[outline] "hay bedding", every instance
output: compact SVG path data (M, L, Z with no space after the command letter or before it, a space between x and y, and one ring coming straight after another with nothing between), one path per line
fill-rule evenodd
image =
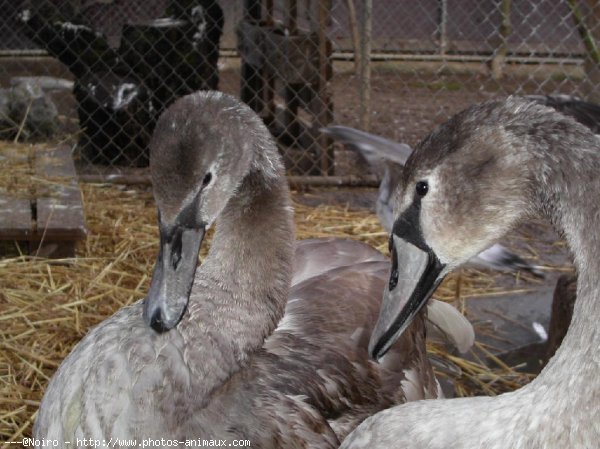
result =
M30 434L38 406L48 381L63 359L92 326L112 315L116 310L141 298L147 289L157 249L158 238L155 207L150 189L98 184L82 184L82 192L89 234L87 240L78 247L76 259L50 260L22 255L0 260L0 441L16 441ZM383 252L387 252L387 237L372 212L337 206L309 207L296 202L297 238L334 236L353 238L367 242ZM500 362L492 369L481 363L470 362L447 352L444 347L431 345L429 349L438 366L445 366L440 375L454 377L458 395L493 394L517 388L530 380L531 376L519 373ZM486 292L493 294L507 289L496 286L497 274L467 270L448 278L437 292L436 297L449 301ZM12 181L22 183L26 177L11 176ZM29 189L19 186L25 194Z

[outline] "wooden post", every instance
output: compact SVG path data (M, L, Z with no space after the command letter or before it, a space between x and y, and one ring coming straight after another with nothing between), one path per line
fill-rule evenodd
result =
M276 79L274 75L274 71L270 70L265 73L264 99L265 105L265 117L269 117L269 120L275 117L276 109L275 103ZM273 27L275 23L274 18L274 0L266 0L265 7L266 16L264 20L265 28Z
M499 30L500 42L495 52L491 62L491 73L493 78L497 80L501 79L503 76L503 70L508 50L508 39L512 31L510 19L511 6L512 0L503 0L500 6L501 20Z
M297 121L298 115L298 109L300 104L298 96L300 90L298 85L294 83L285 82L283 88L282 96L285 103L284 110L282 116L282 124L284 128L284 133L292 137L292 139L296 144L299 137L299 132L300 128ZM288 0L288 9L285 18L285 29L291 37L296 33L297 27L297 5L296 0ZM295 44L288 42L285 46L285 58L290 59L290 47Z
M242 61L241 72L241 77L240 96L242 101L248 104L251 108L259 113L262 111L264 105L262 100L263 88L263 80L261 68L253 66ZM249 23L254 24L258 24L261 19L261 0L244 0L243 19Z
M587 7L588 14L583 18L587 26L588 36L590 41L586 48L588 53L592 50L591 54L588 54L584 62L584 67L586 75L584 82L584 86L585 98L590 102L600 103L600 68L598 43L600 43L600 3L596 0L587 0L588 8Z
M265 4L266 14L265 20L264 22L266 26L273 26L274 22L274 16L273 18L274 8L274 1L272 0L266 0Z
M289 7L286 24L289 30L290 34L296 33L297 27L297 0L289 0Z
M576 0L568 0L569 5L579 34L583 42L589 57L596 65L600 64L600 50L592 33L586 23L586 19L577 4Z
M445 63L445 59L444 57L447 51L447 25L448 17L447 0L439 0L440 7L439 24L439 51Z
M348 10L354 53L354 61L355 75L360 77L361 64L360 51L360 45L361 41L355 5L354 4L354 0L347 0L346 2Z
M373 0L365 0L363 12L363 21L361 45L360 97L360 127L365 131L369 131L370 126L371 69L370 58L371 53L372 25L372 14Z
M319 0L318 7L319 27L318 31L319 47L319 80L317 100L324 104L318 105L319 111L316 117L316 129L326 126L333 120L333 105L328 88L328 81L331 77L332 72L331 61L332 48L326 34L326 31L329 24L332 5L331 0ZM334 156L332 139L319 132L318 143L321 149L321 173L324 175L333 175L333 167Z

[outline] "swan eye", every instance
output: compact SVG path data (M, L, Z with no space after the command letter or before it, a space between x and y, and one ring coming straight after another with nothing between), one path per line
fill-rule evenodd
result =
M204 177L202 182L202 186L205 187L209 184L212 179L212 173L208 172Z
M420 197L424 197L427 193L429 188L428 183L425 181L420 181L416 183L416 192Z

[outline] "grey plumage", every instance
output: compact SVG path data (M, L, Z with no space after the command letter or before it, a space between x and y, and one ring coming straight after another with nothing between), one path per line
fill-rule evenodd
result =
M106 440L110 438L249 439L253 448L334 448L356 424L375 412L405 400L438 397L438 387L425 352L424 315L420 316L379 365L368 360L367 347L390 266L377 251L357 242L305 242L293 247L293 215L283 167L276 147L261 120L247 107L227 95L212 92L191 94L175 102L159 120L151 146L151 172L159 216L161 249L148 298L120 311L90 331L63 362L48 386L34 428L35 438L74 442L76 437ZM161 280L166 272L183 273L181 266L198 257L186 240L197 242L199 232L219 218L209 255L195 273L189 299L175 295ZM298 280L290 287L293 262L297 265Z
M600 269L600 235L597 230L600 204L597 198L600 190L600 138L571 118L528 99L512 97L504 101L493 101L474 106L456 115L421 142L407 163L395 200L397 221L418 201L419 234L409 235L399 226L394 228L396 238L426 246L441 264L440 278L513 227L522 219L541 214L549 219L565 236L574 256L579 276L578 288L573 320L561 347L536 380L516 391L501 396L425 401L392 408L369 418L350 435L342 445L344 449L380 448L449 449L530 449L595 448L600 440L600 385L597 374L600 370L600 335L597 331L600 306L598 299L598 273ZM415 186L418 181L428 181L429 191L416 201ZM388 292L383 302L392 297Z
M577 97L569 95L529 95L525 98L536 101L537 103L549 106L564 114L572 117L580 123L586 126L596 134L600 134L600 105L582 100Z

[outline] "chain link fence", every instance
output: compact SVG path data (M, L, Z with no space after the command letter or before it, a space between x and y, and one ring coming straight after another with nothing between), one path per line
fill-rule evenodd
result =
M365 166L352 153L336 146L319 132L320 128L334 123L357 127L413 145L437 124L468 105L481 100L511 94L571 95L600 103L600 6L590 0L445 0L399 1L305 0L0 0L0 138L21 141L71 141L81 174L132 174L148 164L147 144L157 117L174 99L198 89L218 89L242 98L263 117L279 144L291 175L347 178L366 174Z

